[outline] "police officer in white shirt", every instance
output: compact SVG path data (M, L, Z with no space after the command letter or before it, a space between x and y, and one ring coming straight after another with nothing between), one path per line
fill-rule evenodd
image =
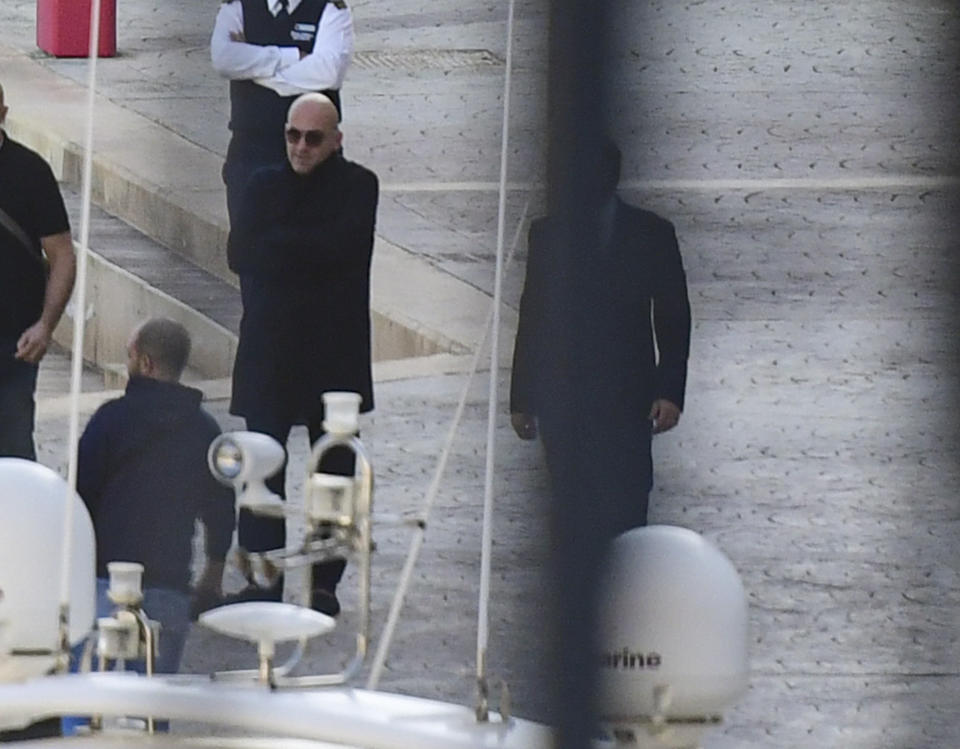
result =
M251 174L261 167L282 162L287 158L283 134L288 107L300 94L315 91L324 93L340 109L339 93L353 49L352 15L344 0L225 0L218 13L211 39L211 56L214 69L230 80L231 115L229 124L232 134L223 169L228 211L232 225L244 189Z

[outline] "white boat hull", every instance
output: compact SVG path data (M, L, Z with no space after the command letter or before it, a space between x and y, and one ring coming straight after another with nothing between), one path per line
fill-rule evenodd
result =
M552 732L542 725L514 718L504 722L494 713L488 723L478 723L471 708L407 696L342 687L305 691L273 691L257 686L231 686L203 681L187 684L130 674L95 673L50 677L0 686L0 725L11 730L40 719L64 715L149 716L229 727L232 733L248 731L259 736L271 736L270 747L296 747L305 739L313 746L365 749L546 749L552 746ZM155 740L165 745L217 747L238 746L236 739L137 736L135 743L129 735L123 745L150 746ZM106 735L70 741L102 748L117 740ZM242 739L240 747L254 747L254 739Z

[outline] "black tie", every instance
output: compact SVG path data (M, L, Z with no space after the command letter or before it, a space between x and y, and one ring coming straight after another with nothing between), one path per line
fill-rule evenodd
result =
M288 7L288 0L279 0L280 8L277 14L278 19L282 18L286 18L289 16Z

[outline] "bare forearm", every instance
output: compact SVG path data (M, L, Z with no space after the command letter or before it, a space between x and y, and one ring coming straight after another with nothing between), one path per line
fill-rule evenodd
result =
M43 242L50 264L50 273L47 283L41 320L52 330L58 323L69 299L74 285L76 272L76 261L69 233L48 238Z
M50 274L47 282L43 306L40 318L20 335L16 348L16 359L33 364L38 364L45 354L51 339L53 330L60 318L72 291L75 274L75 260L69 231L61 234L48 236L41 239L41 244L50 262Z

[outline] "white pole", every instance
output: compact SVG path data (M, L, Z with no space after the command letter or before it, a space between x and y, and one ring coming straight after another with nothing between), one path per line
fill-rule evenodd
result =
M478 628L478 681L485 678L484 663L488 637L488 613L491 537L493 450L491 432L495 417L497 397L496 393L497 361L500 297L500 283L504 266L509 266L525 222L530 203L529 196L524 205L506 263L502 259L506 192L508 131L514 7L514 0L510 0L508 15L508 31L500 175L497 251L494 298L473 357L471 368L462 392L432 479L425 496L418 526L414 532L384 629L381 634L366 685L368 690L377 690L383 672L405 597L411 583L413 571L424 541L428 521L465 407L473 377L477 370L487 340L493 330L491 378L492 393L488 405L488 439L482 548L480 598L481 622Z
M76 490L79 429L79 400L83 360L83 346L85 322L85 300L92 178L92 160L94 129L94 108L96 92L96 71L99 43L101 0L92 0L90 12L90 33L88 53L88 82L81 206L81 225L73 308L74 309L68 445L68 473L67 477L68 493L65 509L63 536L61 546L63 557L60 585L61 626L64 632L69 622L70 576L73 518L73 496Z
M503 96L497 241L491 333L486 462L481 549L481 570L478 613L477 650L478 720L488 720L488 690L486 666L489 631L489 607L492 541L493 490L495 455L495 437L499 404L498 398L500 313L507 187L508 155L512 67L514 0L510 0L508 12L505 80Z
M400 613L424 539L431 511L433 507L459 425L462 419L472 382L489 335L493 313L492 307L485 321L480 339L477 343L468 376L463 388L431 481L425 496L419 518L391 605L387 620L380 638L366 686L370 690L376 690L384 668ZM507 262L508 268L519 239L529 208L529 198L525 204L518 223Z

